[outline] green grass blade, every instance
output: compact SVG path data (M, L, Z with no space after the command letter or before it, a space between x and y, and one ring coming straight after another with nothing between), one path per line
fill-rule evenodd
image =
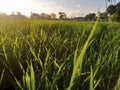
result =
M4 54L4 56L7 62L8 62L8 56L7 55L6 48L3 44L2 46Z
M93 83L93 72L92 67L90 67L91 71L90 75L90 79L89 90L94 90L94 89L93 86L94 88Z
M31 90L36 90L35 87L35 75L32 63L31 61L30 69L31 81Z
M5 70L4 68L0 76L0 85L1 83L2 82Z
M14 78L16 82L16 83L21 90L25 90L24 89L20 83L14 75Z
M95 90L95 89L99 84L102 79L102 77L100 77L99 80L98 79L94 86L94 90Z
M47 53L45 59L44 68L48 67L47 66L50 55L50 50L47 50L47 47L46 49Z
M79 76L76 74L81 73L82 67L82 61L85 54L90 41L93 35L97 25L100 18L100 14L99 17L98 17L96 22L93 27L91 32L87 40L84 45L82 50L79 56L78 55L78 59L77 59L73 69L73 72L71 78L70 83L67 89L67 90L71 90L72 87L74 83L75 78ZM79 71L79 72L78 73L78 71Z
M120 77L119 77L117 82L114 88L114 90L120 90Z

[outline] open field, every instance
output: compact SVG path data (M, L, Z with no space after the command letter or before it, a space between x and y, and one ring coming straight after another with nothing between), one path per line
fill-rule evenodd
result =
M87 40L94 25L94 22L88 22L66 21L53 21L25 20L24 21L20 20L16 20L14 21L0 21L0 90L7 88L15 89L20 90L18 89L25 90L63 90L67 89L70 83L72 73L73 73L76 63L80 55L84 45ZM88 44L86 52L77 70L76 77L73 81L74 81L73 85L71 90L108 90L112 89L119 90L120 84L120 79L118 80L120 73L120 23L104 23L102 22L97 24L97 26L89 43Z

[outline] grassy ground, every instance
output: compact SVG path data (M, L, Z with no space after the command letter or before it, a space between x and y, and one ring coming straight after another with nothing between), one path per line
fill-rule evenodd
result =
M87 41L91 31L93 29L94 23L90 22L63 21L41 21L27 20L21 21L15 20L17 21L0 21L0 89L11 88L11 89L34 90L63 90L67 89L70 83L72 73L73 73L77 61L82 51L86 41ZM86 52L83 57L82 61L78 67L76 75L77 76L73 81L72 85L71 90L108 90L112 89L119 90L120 84L120 79L118 79L120 74L120 23L98 23L92 36L86 48Z

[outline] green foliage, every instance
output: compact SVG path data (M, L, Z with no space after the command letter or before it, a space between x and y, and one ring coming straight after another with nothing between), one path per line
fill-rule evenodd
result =
M71 76L74 71L73 68L77 67L76 71L77 77L73 80L74 82L73 87L72 85L71 90L108 90L115 87L117 85L116 82L119 81L120 63L119 59L120 59L120 23L98 23L94 32L90 38L90 42L87 42L87 46L84 46L85 42L87 41L91 31L95 23L89 22L63 21L50 21L42 20L44 21L32 20L22 20L24 21L15 20L13 21L0 21L0 90L8 89L36 90L64 90L68 87L71 80ZM83 47L87 47L84 54L80 57L81 52L83 52ZM80 59L80 63L78 62Z
M114 90L119 90L120 88L120 77L119 77L117 82L114 88Z
M112 14L114 15L109 16L108 21L111 22L117 22L118 20L118 16L116 14Z
M107 14L109 14L110 15L109 20L112 21L118 21L119 23L120 19L120 2L119 2L115 5L109 5L107 9L106 10Z
M113 15L115 13L116 9L114 5L109 5L106 11L108 14Z
M80 53L80 54L76 60L76 54L75 57L74 62L73 71L70 82L69 86L67 90L71 90L72 87L74 83L74 79L78 77L79 75L80 73L81 75L82 68L82 64L84 56L86 53L87 48L94 33L96 29L97 24L99 20L99 18L98 18L92 30L91 31L91 32L83 47L83 48Z

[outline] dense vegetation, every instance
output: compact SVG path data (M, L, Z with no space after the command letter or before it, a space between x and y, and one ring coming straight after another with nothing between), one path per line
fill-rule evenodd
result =
M80 54L87 39L93 27L94 23L90 22L63 21L45 21L29 20L19 21L0 21L0 89L7 89L5 88L28 90L64 90L68 88L75 63ZM81 73L78 73L78 77L75 78L74 83L71 90L109 90L114 88L116 90L120 87L120 81L119 77L120 71L120 23L98 23L93 36L89 43L87 50L81 63L82 67L81 68Z

